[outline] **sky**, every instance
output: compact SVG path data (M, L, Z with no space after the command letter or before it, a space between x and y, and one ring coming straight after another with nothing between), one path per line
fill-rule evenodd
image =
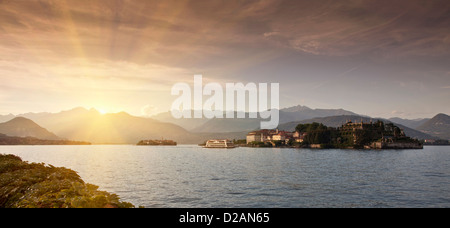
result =
M182 82L192 84L194 75L202 74L204 82L229 83L280 83L280 108L306 104L309 108L339 108L374 117L400 117L409 119L431 117L439 113L450 113L450 2L446 0L346 0L342 1L272 0L166 0L162 1L146 0L0 0L0 114L35 112L57 112L78 107L95 108L103 112L125 111L133 115L148 116L169 110L176 97L171 95L172 85Z

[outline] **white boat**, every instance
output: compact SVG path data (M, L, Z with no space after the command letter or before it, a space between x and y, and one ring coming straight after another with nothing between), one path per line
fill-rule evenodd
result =
M235 147L234 143L230 140L208 140L205 145L204 148L235 148Z

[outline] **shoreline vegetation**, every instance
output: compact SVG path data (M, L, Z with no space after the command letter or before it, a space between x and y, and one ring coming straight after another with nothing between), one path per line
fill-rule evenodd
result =
M23 137L9 136L0 133L0 145L91 145L91 143L89 142L74 141L68 140L50 140L40 139L33 137Z
M105 191L99 191L97 186L84 182L75 171L61 167L55 167L51 165L46 165L42 163L30 163L22 161L20 157L13 155L0 154L0 208L134 208L135 206L128 202L123 202L116 194L112 194Z
M135 145L142 146L176 146L177 144L178 143L172 140L141 140Z
M381 121L366 123L362 122L358 123L353 123L350 121L338 128L328 127L320 123L315 122L311 124L298 124L294 132L290 132L274 130L262 130L250 132L247 136L246 145L239 144L245 147L266 147L289 148L302 148L325 149L423 149L423 142L406 136L403 130L391 123L386 124Z

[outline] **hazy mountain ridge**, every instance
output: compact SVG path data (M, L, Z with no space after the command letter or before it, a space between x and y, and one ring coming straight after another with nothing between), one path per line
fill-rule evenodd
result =
M150 118L138 117L130 115L126 112L106 114L101 114L95 109L88 110L83 108L77 108L57 113L29 113L20 115L30 117L41 124L41 126L51 130L61 137L71 140L90 142L96 144L135 144L141 140L146 139L160 139L162 138L174 140L181 144L194 144L201 143L211 138L232 138L236 137L240 138L245 137L247 132L214 133L194 134L177 125L158 121ZM27 120L25 117L18 117L18 119ZM37 135L32 135L33 137L42 138Z
M404 119L397 117L392 117L394 118L389 118L388 120L394 123L397 123L408 127L413 129L417 129L418 127L426 122L432 118L409 119Z
M0 123L0 133L4 134L8 136L25 137L34 137L39 139L52 140L60 140L61 138L44 128L40 126L31 120L23 117L15 117L15 118L4 123Z
M163 122L172 123L184 128L185 129L190 131L195 128L209 121L209 119L203 118L198 118L184 119L186 118L177 119L173 118L171 112L164 112L153 116L150 118Z
M168 123L163 123L159 121L148 118L136 117L123 112L103 115L94 109L89 110L79 108L54 114L39 119L40 123L60 136L68 138L72 140L87 141L94 143L123 144L134 144L143 139L158 139L165 138L181 141L186 141L195 140L195 136L190 136L186 130L174 124Z
M64 138L70 140L90 142L96 144L134 144L141 140L148 139L169 139L174 140L181 144L192 144L201 143L209 139L218 138L243 139L248 132L259 128L261 119L206 119L181 119L180 122L190 122L190 131L174 123L150 118L133 116L126 113L101 114L96 109L74 108L75 109L54 113L29 113L18 115L23 117L16 118L12 121L35 123L26 125L33 129L41 129L41 134L23 135L24 129L21 134L17 127L6 123L0 124L5 132L0 132L9 135L7 130L16 130L15 134L10 136L30 136L38 138L60 139ZM363 122L375 121L379 119L385 122L393 122L398 126L404 129L406 134L414 138L425 139L430 139L444 136L441 132L445 132L449 127L446 114L441 114L421 125L424 132L418 131L399 123L402 119L393 118L389 120L358 115L342 109L311 109L305 106L295 106L280 110L280 118L285 120L294 119L294 121L286 122L280 121L279 129L292 131L298 123L304 123L319 122L332 127L340 126L349 120L358 122L362 120ZM339 114L332 116L305 118L315 113L319 115L326 115ZM156 115L161 118L165 115L166 121L174 118L165 114ZM416 124L418 120L406 120L406 122ZM436 125L444 128L436 131ZM6 117L15 117L13 114ZM24 117L31 119L27 121ZM432 136L425 134L429 132Z
M245 119L233 118L226 118L224 113L224 118L220 118L206 119L207 118L197 119L193 118L187 119L177 119L173 118L170 112L165 112L154 116L151 118L162 121L176 124L190 131L200 133L211 133L219 131L222 132L233 132L250 131L260 128L260 121L268 121L260 118L249 118ZM342 109L312 109L306 106L300 105L282 109L279 110L279 120L280 124L314 118L317 117L321 117L341 115L358 115L358 114ZM245 113L245 117L249 117L249 113ZM237 116L237 112L235 112L235 117Z
M449 140L450 138L450 116L445 114L441 113L432 118L421 125L417 128L419 130L426 133L440 138Z
M288 107L290 108L285 108L280 110L280 124L296 121L300 121L313 118L322 117L332 116L347 115L360 115L353 112L347 110L341 109L312 109L306 106L297 105L299 106Z
M3 123L11 120L15 118L16 116L12 114L7 114L9 115L0 115L0 123Z

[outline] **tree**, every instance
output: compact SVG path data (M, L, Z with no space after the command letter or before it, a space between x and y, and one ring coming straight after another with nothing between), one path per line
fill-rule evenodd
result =
M314 122L310 124L298 124L295 129L298 132L309 132L319 130L327 130L327 127L321 123Z

